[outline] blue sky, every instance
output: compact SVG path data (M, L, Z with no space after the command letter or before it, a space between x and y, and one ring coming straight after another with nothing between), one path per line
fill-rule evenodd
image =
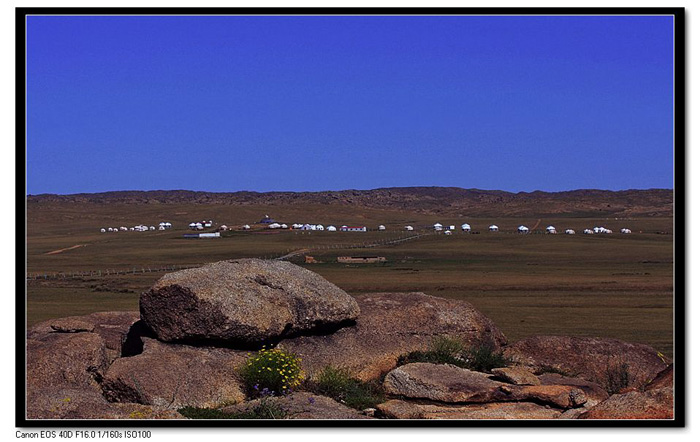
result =
M313 191L404 186L451 186L512 191L673 187L673 17L54 17L29 17L27 28L27 190L28 194L170 189L218 191L269 190Z

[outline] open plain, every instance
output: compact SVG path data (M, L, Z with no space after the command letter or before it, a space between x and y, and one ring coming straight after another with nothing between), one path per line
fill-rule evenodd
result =
M237 204L205 199L114 201L95 195L83 199L28 197L26 252L27 261L26 302L27 327L47 319L101 311L138 310L139 296L170 268L179 268L235 258L278 258L290 254L289 260L319 274L351 294L374 292L421 292L440 297L466 300L494 321L511 342L533 335L608 337L649 345L673 358L674 269L673 220L669 210L635 209L644 198L616 200L616 211L587 207L585 211L549 210L543 214L537 199L509 211L494 204L490 209L455 207L444 210L412 204L397 205L308 200L301 203L285 198ZM367 226L368 232L273 230L256 223L267 214L280 222ZM212 230L224 224L233 229L214 239L185 239L190 221L214 220ZM100 233L100 228L141 225L157 225L164 220L173 223L172 230L139 232L127 231ZM337 263L338 256L385 256L387 261L368 264ZM583 235L582 229L605 225L613 234ZM457 225L453 235L432 231L432 224ZM558 235L543 234L547 225L557 226ZM514 233L519 225L531 227L528 235ZM460 224L469 222L473 233L461 232ZM671 207L672 192L667 190L667 201L660 206ZM500 226L497 233L487 231L491 223ZM610 208L610 202L603 197L599 206ZM577 231L575 235L562 234L568 227ZM621 228L631 228L632 234L619 234ZM315 263L306 263L304 256L313 256ZM405 232L406 224L415 227L413 232ZM386 231L376 231L379 224L386 226ZM240 230L247 223L252 230Z

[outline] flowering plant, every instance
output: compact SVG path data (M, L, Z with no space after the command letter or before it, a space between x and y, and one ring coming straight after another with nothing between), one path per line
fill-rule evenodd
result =
M250 356L241 369L241 377L247 387L249 395L254 397L280 395L287 394L304 380L304 373L301 367L301 359L294 354L281 349L263 347L257 354Z

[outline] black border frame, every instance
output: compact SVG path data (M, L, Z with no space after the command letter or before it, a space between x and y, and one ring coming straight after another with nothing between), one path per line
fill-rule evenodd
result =
M686 43L685 8L615 7L605 8L595 7L469 8L448 7L436 8L423 7L399 8L338 7L334 8L302 7L246 7L228 8L216 7L202 8L194 7L168 8L162 7L124 8L104 7L68 7L64 8L18 7L15 11L16 173L16 225L23 227L24 241L16 240L16 260L17 265L15 305L15 426L21 428L221 428L282 427L345 427L368 428L407 427L440 428L471 427L556 427L560 428L639 427L686 427L686 367L687 363L685 269L687 253L685 246L685 224L687 196L685 192L686 154ZM674 419L668 420L417 420L284 420L276 421L128 420L31 420L26 418L26 232L26 46L26 17L30 15L274 15L539 15L672 15L674 19L674 283L674 358L675 402Z

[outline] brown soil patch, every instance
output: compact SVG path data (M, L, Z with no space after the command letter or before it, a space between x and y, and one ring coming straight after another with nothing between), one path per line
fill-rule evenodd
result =
M70 250L86 246L88 244L79 244L67 248L61 249L56 250L48 252L45 254L50 255L57 254Z

